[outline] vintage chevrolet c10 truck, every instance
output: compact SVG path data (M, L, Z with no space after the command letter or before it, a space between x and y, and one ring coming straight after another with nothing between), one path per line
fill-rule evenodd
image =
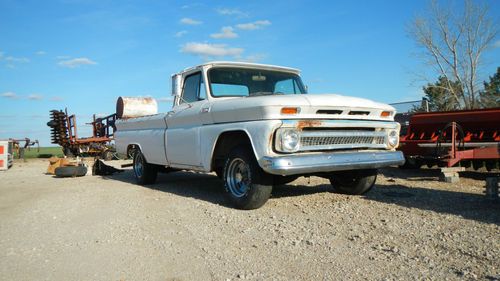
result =
M184 70L172 76L173 109L167 113L120 120L116 121L115 143L118 153L133 156L133 169L138 184L150 184L155 183L158 171L190 170L216 173L223 180L227 197L234 206L241 209L253 209L261 207L270 197L273 185L287 184L300 176L315 175L329 179L335 191L356 195L369 191L375 183L378 168L405 163L403 155L394 149L398 146L400 125L394 121L395 109L388 105L364 99L331 94L308 94L297 69L268 65L234 62L210 62Z

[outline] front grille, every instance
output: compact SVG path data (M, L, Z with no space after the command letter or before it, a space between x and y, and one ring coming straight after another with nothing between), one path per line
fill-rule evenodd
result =
M343 131L338 130L332 131L327 131L324 130L320 131L303 131L300 140L300 151L326 150L343 149L366 148L386 148L386 136L385 132L355 130Z

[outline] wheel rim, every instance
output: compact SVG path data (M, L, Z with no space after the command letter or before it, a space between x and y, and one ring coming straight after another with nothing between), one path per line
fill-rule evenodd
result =
M228 167L227 171L226 180L226 185L230 193L235 196L239 198L245 196L250 188L251 182L251 177L250 168L248 164L241 159L237 158L232 160Z
M143 162L142 155L138 154L135 158L134 165L134 170L136 177L141 178L143 174Z

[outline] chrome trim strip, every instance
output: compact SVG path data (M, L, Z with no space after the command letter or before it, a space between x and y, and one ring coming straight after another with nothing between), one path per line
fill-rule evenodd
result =
M287 176L288 175L296 175L347 170L364 169L372 169L396 165L402 165L405 161L403 154L399 151L368 151L364 152L346 152L326 153L300 154L288 155L273 157L263 157L259 162L260 166L267 172L271 174Z
M386 149L388 145L384 144L334 144L332 145L301 145L298 151L302 152L303 151L313 151L330 150L351 149L367 148L370 149Z
M361 127L370 128L374 128L395 129L399 127L399 123L392 121L383 121L361 120L334 120L316 119L306 120L302 119L298 120L289 119L287 120L283 120L282 128L287 127L298 127L299 124L310 123L312 126L302 126L308 128L312 127L316 128L317 127L321 128L322 127L341 128L339 127L354 128L363 128Z
M340 131L330 130L324 130L320 131L302 131L301 133L301 137L384 137L388 134L384 131L379 132L373 131L366 131L358 130L360 131L352 130L344 130Z

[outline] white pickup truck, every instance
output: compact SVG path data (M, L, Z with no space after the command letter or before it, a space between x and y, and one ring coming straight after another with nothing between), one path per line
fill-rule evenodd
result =
M355 195L362 194L371 189L375 182L378 168L405 163L403 155L394 149L398 146L400 125L394 121L395 109L388 105L364 99L331 94L308 94L297 69L269 65L234 62L209 62L182 71L172 76L172 94L174 98L172 110L166 113L120 120L116 121L115 144L119 153L133 156L133 168L137 182L142 185L155 183L158 171L189 170L215 173L223 180L227 197L234 206L241 209L253 209L261 207L270 197L273 185L287 184L300 176L321 176L329 179L335 191Z

